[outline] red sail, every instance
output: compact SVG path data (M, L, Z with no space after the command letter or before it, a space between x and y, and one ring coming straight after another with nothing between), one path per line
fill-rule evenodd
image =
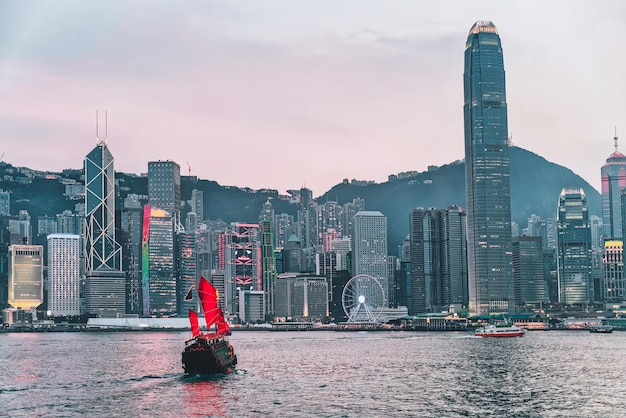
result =
M200 333L200 329L199 324L198 317L196 312L190 309L189 312L189 319L191 324L191 328L193 337L197 337Z
M223 316L219 315L221 311L218 306L218 294L216 289L203 277L201 277L198 287L198 292L203 307L207 329L210 329L211 326L219 321Z
M198 285L198 292L203 308L208 329L215 324L219 335L231 335L230 327L227 322L226 322L222 311L218 304L219 295L217 290L202 276Z
M218 308L219 309L219 313L220 319L216 324L217 324L217 330L218 334L223 335L230 335L231 333L230 327L226 321L225 320L223 314L223 312Z

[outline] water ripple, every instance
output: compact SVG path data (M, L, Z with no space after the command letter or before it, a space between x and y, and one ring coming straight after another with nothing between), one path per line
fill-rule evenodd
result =
M624 358L626 354L626 332L603 336L578 332L532 332L523 338L498 340L478 338L464 333L372 332L359 333L339 332L235 332L231 339L240 361L234 374L207 377L185 377L181 371L180 352L187 333L102 333L4 334L0 338L0 416L99 416L114 417L137 416L241 417L258 416L337 417L569 417L623 417L626 404L620 395L626 390Z

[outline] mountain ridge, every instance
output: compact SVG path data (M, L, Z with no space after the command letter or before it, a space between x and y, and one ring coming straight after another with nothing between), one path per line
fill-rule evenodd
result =
M465 207L465 165L463 161L456 161L425 172L415 172L405 178L399 178L382 183L344 182L338 184L315 199L318 203L335 200L338 204L347 203L358 197L364 199L366 209L381 211L388 218L388 239L390 254L394 253L392 247L400 244L408 232L408 219L410 211L417 207L442 209L454 205ZM585 191L590 214L601 216L601 197L599 192L570 169L548 161L535 153L512 145L510 149L510 168L512 220L524 228L530 215L535 214L545 219L556 217L558 198L562 188L581 188ZM193 188L204 191L204 211L206 219L234 222L257 222L263 204L270 199L276 213L296 214L297 208L286 196L273 189L252 190L235 186L223 186L214 181L183 176L181 182L181 200L189 200ZM23 169L38 173L50 173L23 168L16 168L3 161L0 165L0 189L11 191L11 213L16 214L22 209L27 210L33 219L42 216L52 216L65 210L74 210L75 204L81 202L67 198L61 179L70 179L80 182L80 170L65 170L52 179L49 175L34 176L28 184L18 172ZM147 177L134 174L116 172L118 209L123 199L131 193L147 196Z

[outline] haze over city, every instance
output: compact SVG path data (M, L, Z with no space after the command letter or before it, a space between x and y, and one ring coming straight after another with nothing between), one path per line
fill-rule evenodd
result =
M317 196L345 178L383 182L389 174L426 168L463 158L463 52L468 31L475 20L493 20L502 40L506 73L509 130L514 144L571 169L600 190L600 168L613 150L614 129L626 133L626 86L623 51L626 46L626 6L619 1L420 2L347 1L151 2L8 1L0 4L0 130L2 160L15 165L50 171L81 167L84 155L96 144L95 110L108 111L108 144L114 156L116 171L146 173L148 161L169 159L179 163L184 174L190 173L225 185L286 190L307 185Z

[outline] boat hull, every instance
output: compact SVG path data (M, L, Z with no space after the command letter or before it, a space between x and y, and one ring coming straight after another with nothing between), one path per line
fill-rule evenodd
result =
M478 336L486 338L497 338L518 337L523 337L525 334L525 332L509 332L505 333L494 334L482 333L476 333L475 336Z
M196 375L227 374L232 372L237 362L237 358L231 345L225 339L208 340L197 338L187 345L182 354L182 364L186 375Z
M522 337L526 334L526 329L520 328L516 326L507 326L503 327L499 326L490 325L477 329L474 335L478 337L489 338L501 338Z
M596 328L591 328L589 329L590 333L612 333L613 331L611 327L594 327Z

